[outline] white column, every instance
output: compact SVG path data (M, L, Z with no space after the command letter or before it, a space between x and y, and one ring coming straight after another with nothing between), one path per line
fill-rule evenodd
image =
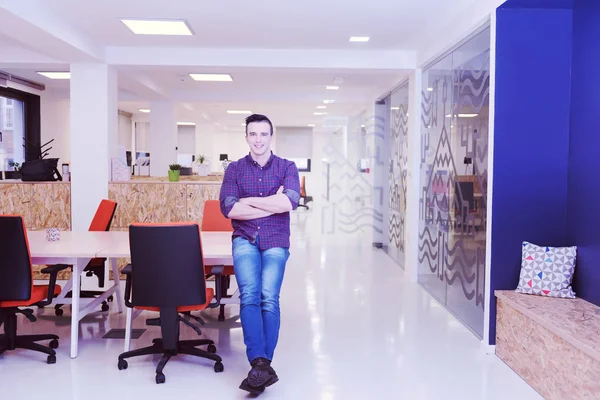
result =
M102 199L108 198L108 183L110 179L110 158L116 155L118 139L117 84L117 73L113 68L105 64L72 64L70 68L71 73L70 90L70 152L72 231L86 231Z
M421 103L422 81L422 73L421 69L416 69L409 77L408 140L407 179L407 207L405 224L406 234L405 270L411 282L416 282L418 277L419 235L419 203L421 187L420 177L421 139Z
M154 177L161 176L167 176L170 163L171 164L177 163L177 123L174 103L165 101L151 103L150 130L147 140L147 149L150 154L150 175Z

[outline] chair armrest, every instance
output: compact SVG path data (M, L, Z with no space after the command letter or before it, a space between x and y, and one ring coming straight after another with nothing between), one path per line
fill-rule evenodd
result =
M57 273L65 269L72 267L71 265L63 264L58 264L54 265L49 265L42 269L40 272L44 274L48 274L52 275L54 273L58 274Z
M125 276L126 274L126 283L124 295L124 299L126 307L130 308L134 307L133 303L130 302L132 283L132 268L131 264L127 264L121 271Z
M216 265L211 267L211 272L215 277L215 298L216 302L209 304L207 308L215 308L220 306L220 302L222 297L222 284L223 274L225 266L223 265Z
M58 272L67 268L71 266L63 264L48 266L39 272L50 275L48 289L48 295L47 299L37 303L38 306L43 307L51 304L54 297L54 293L56 285L57 278Z

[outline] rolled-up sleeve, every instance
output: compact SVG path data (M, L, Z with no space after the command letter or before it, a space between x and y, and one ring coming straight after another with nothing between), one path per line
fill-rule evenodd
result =
M237 182L237 163L232 161L228 166L225 172L223 181L221 187L219 199L220 201L220 208L223 215L227 218L232 209L235 204L239 199L239 194Z
M286 169L283 185L284 189L283 192L289 199L291 203L293 211L295 210L299 204L300 194L300 186L299 175L297 167L294 162L290 162Z

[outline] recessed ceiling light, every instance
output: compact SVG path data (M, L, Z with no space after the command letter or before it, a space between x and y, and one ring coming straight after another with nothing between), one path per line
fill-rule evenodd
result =
M146 113L150 113L150 109L139 109L139 112Z
M368 42L370 38L369 37L357 36L352 36L354 37L350 37L350 42Z
M401 108L396 106L395 107L391 107L391 110L398 110Z
M326 89L329 90L338 90L339 88L339 86L326 86Z
M37 73L41 75L51 79L70 79L70 72L39 72Z
M324 100L323 103L326 104L330 104L335 102L335 100Z
M325 109L328 107L324 105L320 105L316 107L318 108L316 109Z
M314 115L318 116L323 115L327 115L327 113L323 112L315 112Z
M309 127L315 127L315 124L308 124Z
M186 35L194 35L185 20L147 19L122 19L122 21L133 33L141 35L175 35L179 36Z
M195 122L177 122L177 125L182 126L194 126L196 125Z
M428 91L430 92L434 90L433 89L432 87L428 87L427 90Z
M229 82L233 81L232 77L228 74L215 74L195 73L189 73L190 77L196 81L201 81L224 82Z
M252 111L246 110L227 110L227 113L230 114L244 114L248 115L252 114Z

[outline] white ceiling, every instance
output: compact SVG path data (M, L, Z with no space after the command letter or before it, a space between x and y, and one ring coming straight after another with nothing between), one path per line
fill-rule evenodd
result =
M105 0L96 2L65 0L0 0L0 70L45 84L54 96L68 96L69 82L51 80L35 73L40 70L66 71L71 62L106 62L114 64L119 73L120 109L138 114L138 108L151 108L151 101L169 99L177 103L179 118L231 126L240 125L244 117L227 115L226 109L241 108L270 115L280 125L321 124L326 117L353 116L372 106L374 100L404 79L416 65L419 40L460 15L468 4L485 2L492 3L499 0L372 0L368 3L363 0L307 0L300 2L269 0L254 2L231 0L227 2L190 0ZM173 37L135 35L121 22L121 18L163 18L186 19L195 36ZM192 72L230 73L235 81L226 83L195 82L187 75ZM349 43L349 36L370 36L369 43ZM337 91L325 90L337 78L344 79ZM324 110L316 110L327 99L336 100ZM327 116L314 116L316 111L327 112Z

